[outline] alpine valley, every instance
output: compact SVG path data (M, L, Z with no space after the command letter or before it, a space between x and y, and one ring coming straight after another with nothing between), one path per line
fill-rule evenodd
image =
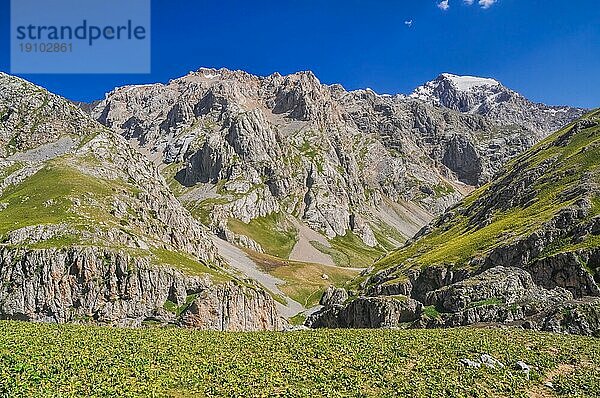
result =
M369 89L348 91L338 84L324 85L310 72L260 77L241 71L202 68L167 83L119 87L94 104L75 104L17 77L0 73L0 316L5 319L132 326L167 325L216 330L279 330L302 327L355 328L427 328L466 325L511 325L523 328L591 335L600 333L599 242L600 231L599 166L600 112L564 106L549 106L532 102L493 79L443 74L406 95L378 94Z

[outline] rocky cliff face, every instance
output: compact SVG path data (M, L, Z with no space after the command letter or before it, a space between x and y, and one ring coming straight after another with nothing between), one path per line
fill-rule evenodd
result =
M518 93L504 86L498 80L468 76L459 76L451 74L442 74L437 78L416 89L409 97L465 113L482 115L502 125L514 124L524 126L540 135L544 136L561 128L571 121L583 115L587 110L565 106L550 106L530 101Z
M355 327L413 326L418 327L452 326L482 323L519 325L532 329L595 335L600 334L600 296L598 273L600 255L599 163L600 112L596 111L571 124L509 163L504 172L487 186L475 192L422 230L404 247L380 261L357 281L358 292L345 303L334 303L308 320L312 326Z
M263 78L238 71L201 69L166 84L121 87L110 93L93 111L96 119L135 142L152 158L161 163L188 208L193 209L222 237L260 250L257 244L246 237L237 236L229 227L228 220L235 219L245 222L274 213L282 213L301 220L330 239L353 231L368 247L382 244L375 237L387 228L408 238L420 221L410 220L405 204L416 205L433 216L461 198L468 185L477 185L489 179L506 160L533 144L536 138L532 131L520 126L505 126L480 116L431 106L420 101L400 96L379 95L369 90L347 91L339 85L322 85L310 71L284 76L274 74ZM390 203L397 209L382 218L378 210L384 204Z
M264 291L232 282L215 284L209 275L191 276L173 268L154 265L149 257L140 257L113 250L90 247L74 247L58 249L16 249L4 247L0 250L0 277L2 284L0 291L0 318L63 323L69 322L110 324L120 326L137 327L147 323L177 324L183 326L214 330L252 330L279 329L283 327L283 322L277 312L273 301Z
M4 140L0 162L0 313L1 317L60 322L84 320L121 325L138 325L150 318L189 326L223 330L275 329L281 327L272 298L257 287L244 287L218 254L205 228L176 200L156 168L120 136L100 125L67 101L21 79L0 73L0 140ZM176 309L176 316L168 315L164 308Z

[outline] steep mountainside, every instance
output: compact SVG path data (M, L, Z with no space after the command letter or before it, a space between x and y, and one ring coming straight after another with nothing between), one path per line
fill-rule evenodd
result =
M595 111L562 129L511 162L497 179L479 189L427 226L402 248L383 259L356 281L359 292L352 292L349 299L343 290L330 290L323 300L328 307L309 321L313 326L356 327L398 326L402 324L417 326L452 326L479 323L518 324L528 328L586 334L600 334L600 294L598 272L600 261L600 111Z
M432 106L401 96L379 95L370 90L346 91L339 85L323 86L311 72L258 77L240 71L202 69L165 84L116 88L92 112L98 120L134 142L162 167L172 189L197 218L227 240L280 257L301 260L330 257L338 264L348 265L348 258L361 255L374 259L403 242L431 219L461 198L474 185L487 181L506 161L534 143L536 138L532 131L518 126L503 126L483 117ZM306 226L328 238L323 241L306 231Z
M156 168L122 138L96 122L70 102L19 78L0 73L0 318L64 322L89 321L122 325L139 325L144 321L165 322L210 329L250 330L282 327L272 298L263 291L238 280L219 256L207 232L172 195Z
M566 124L584 114L587 110L563 106L548 106L544 104L534 103L516 92L504 86L498 80L468 76L460 76L449 74L442 74L437 78L416 89L409 97L465 113L483 115L502 125L516 124L527 127L540 135L544 136L561 128Z

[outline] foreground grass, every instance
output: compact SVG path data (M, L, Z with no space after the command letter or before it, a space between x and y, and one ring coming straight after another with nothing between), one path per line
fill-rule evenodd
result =
M591 397L600 396L600 346L597 339L509 330L460 329L442 330L354 330L290 332L236 333L206 332L175 329L120 329L86 326L63 326L2 321L0 325L0 396L231 396L333 396L480 397L500 396L509 397L550 396ZM509 366L501 370L463 368L458 362L460 358L475 358L482 353L489 353ZM520 359L534 367L530 380L510 366ZM542 385L547 381L553 382L553 390Z

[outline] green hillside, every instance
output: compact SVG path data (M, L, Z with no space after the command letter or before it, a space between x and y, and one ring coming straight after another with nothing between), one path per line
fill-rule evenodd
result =
M210 274L218 280L229 280L226 275L185 253L163 243L152 231L163 226L155 211L148 208L141 198L141 190L132 183L120 178L112 179L104 178L85 171L98 167L110 167L92 158L65 155L46 162L32 175L13 184L7 184L6 189L0 192L0 202L3 208L0 212L0 236L4 247L25 247L33 249L56 248L63 249L75 246L95 246L124 251L142 257L149 257L153 263L173 266L192 274ZM10 234L29 227L49 231L46 235L13 242ZM19 171L12 164L3 169L7 177ZM124 211L118 212L114 203L124 206ZM127 241L142 242L136 247ZM124 236L119 241L115 236Z

